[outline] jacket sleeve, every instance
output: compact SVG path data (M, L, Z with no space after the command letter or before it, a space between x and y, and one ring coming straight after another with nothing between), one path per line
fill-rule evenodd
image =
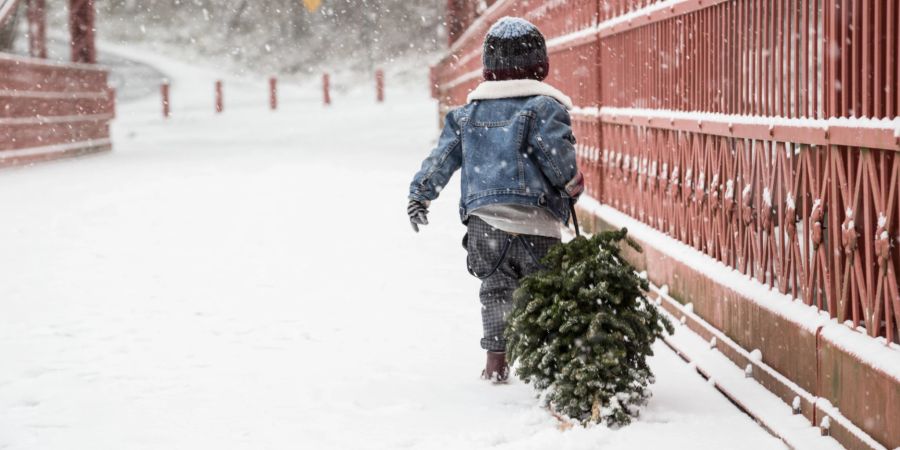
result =
M575 198L580 192L577 187L582 183L582 177L577 166L575 145L576 141L572 130L570 117L565 107L552 99L543 96L538 102L535 109L536 114L529 135L530 154L537 162L541 170L554 187L558 189L562 194Z
M457 110L452 110L445 116L444 127L436 146L428 157L423 162L421 168L414 177L409 189L409 200L430 201L436 199L455 171L461 167L462 161L461 138L461 130L456 118Z

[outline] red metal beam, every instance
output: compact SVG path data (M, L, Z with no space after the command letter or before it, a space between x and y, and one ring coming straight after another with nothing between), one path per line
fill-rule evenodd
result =
M69 0L70 11L69 18L69 23L71 39L71 58L73 62L93 64L97 62L95 43L95 15L94 0Z
M43 58L47 58L46 29L46 9L45 0L28 0L27 5L28 30L29 46L29 53L32 57Z

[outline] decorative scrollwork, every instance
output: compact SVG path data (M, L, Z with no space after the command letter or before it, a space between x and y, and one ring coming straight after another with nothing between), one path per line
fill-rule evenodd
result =
M695 187L695 191L694 195L695 201L698 201L702 204L706 199L707 193L705 189L706 177L705 172L701 171L698 176L697 182Z
M682 195L684 199L692 198L692 191L693 181L692 179L693 173L691 168L688 168L685 172L682 188Z
M847 216L841 227L841 234L844 251L847 256L851 255L856 251L858 243L858 233L855 228L855 224L852 211L848 211Z
M785 204L786 204L784 220L785 221L784 226L786 234L790 240L794 240L796 237L796 232L798 219L798 215L796 211L796 206L793 194L789 193L786 196Z
M714 174L710 182L709 190L711 211L714 213L718 211L721 203L721 197L719 185L719 174Z
M742 192L742 204L741 206L742 218L745 225L748 226L754 221L755 217L755 213L752 206L752 187L749 183Z
M723 212L728 216L729 220L733 214L735 205L734 196L734 180L730 179L726 181L724 194L723 195L723 206L724 204Z
M812 245L814 250L819 248L818 247L822 244L824 236L824 229L823 225L824 215L824 208L821 199L816 199L810 216Z
M888 262L890 259L890 240L883 214L882 215L875 233L875 253L877 262L883 273L886 271Z

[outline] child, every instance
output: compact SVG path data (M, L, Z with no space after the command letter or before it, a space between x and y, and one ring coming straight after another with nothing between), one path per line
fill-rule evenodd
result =
M498 382L507 381L509 371L505 356L506 341L503 334L507 315L513 307L512 294L521 278L539 269L539 261L552 246L560 242L560 225L568 223L571 206L583 190L583 179L576 165L575 142L567 109L572 109L571 99L542 80L548 75L549 63L544 37L534 25L520 18L505 17L492 26L485 39L483 49L483 81L468 97L468 104L448 113L437 146L423 163L410 186L408 213L414 230L418 233L418 225L426 225L429 202L435 199L457 169L462 169L461 219L468 229L462 243L467 248L469 272L482 280L480 295L484 333L481 345L487 352L487 362L481 377Z

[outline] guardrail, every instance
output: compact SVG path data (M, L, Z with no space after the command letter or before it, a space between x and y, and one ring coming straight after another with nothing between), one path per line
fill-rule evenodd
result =
M465 103L466 94L481 81L481 41L491 23L506 15L523 16L538 25L547 37L551 60L550 82L568 93L578 107L572 113L581 166L587 176L588 194L777 291L784 293L871 337L874 346L900 341L900 116L900 5L894 0L569 0L497 1L477 15L477 1L451 3L448 22L466 24L452 42L447 56L432 70L433 93L444 110ZM870 421L865 430L892 447L900 445L900 433ZM900 401L897 384L886 383L891 401ZM750 322L735 332L759 333ZM810 381L809 392L821 393L816 381ZM460 19L452 16L457 10L466 12Z
M95 65L93 0L73 0L69 2L72 49L72 64L46 61L45 0L27 0L30 57L0 53L0 167L111 149L109 125L115 114L115 92L107 85L107 69ZM0 0L0 24L11 13L20 2L16 0Z
M109 122L114 118L114 94L107 84L107 71L94 65L50 63L44 60L4 54L0 54L0 104L4 105L0 112L0 166L24 164L40 160L57 158L110 149Z

